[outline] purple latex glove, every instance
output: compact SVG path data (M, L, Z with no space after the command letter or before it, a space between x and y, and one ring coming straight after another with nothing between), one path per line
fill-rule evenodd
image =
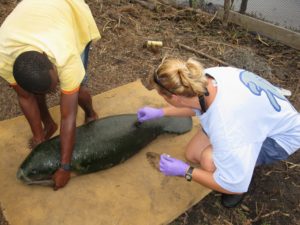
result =
M185 176L187 169L188 171L189 166L188 164L180 160L176 159L164 154L163 153L160 157L160 170L164 175L169 176Z
M144 122L148 120L159 118L163 117L164 115L163 109L159 109L150 107L144 107L140 109L139 109L137 113L139 123L140 122Z

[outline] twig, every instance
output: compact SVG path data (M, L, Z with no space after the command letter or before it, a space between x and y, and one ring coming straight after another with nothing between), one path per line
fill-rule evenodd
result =
M289 165L287 166L290 170L291 169L295 167L300 167L300 164L296 164L288 161L283 161L287 164Z
M290 217L290 214L282 212L281 213L282 215L288 217Z
M206 29L207 28L203 25L199 23L198 22L197 26L202 29Z
M184 221L183 220L183 225L186 225L188 221L188 218L189 216L187 212L183 213L185 214Z
M118 19L118 23L114 26L113 30L114 30L118 27L120 27L121 21L121 17L123 16L119 15Z
M224 218L224 223L226 223L228 225L233 225L233 224L225 219Z
M190 47L183 44L178 43L180 44L177 45L181 48L184 48L186 50L193 52L193 53L201 55L207 58L217 62L223 65L229 66L233 66L229 64L228 63L221 60L212 56L202 52L194 49Z
M250 222L252 222L253 223L258 221L261 217L261 215L264 209L264 204L263 204L261 209L258 213L257 201L256 204L256 215L257 213L256 219L255 217L252 221L250 218Z
M294 186L299 188L300 186L300 185L299 185L292 181L292 183Z
M209 23L211 23L216 17L218 13L218 11L216 11L214 15L210 20Z
M108 21L107 21L103 27L102 31L104 32L107 28L105 27L111 28L107 26L109 25L107 24L109 24L114 21L112 20Z
M269 44L262 40L261 36L258 34L257 35L257 39L262 43L267 46L269 46Z
M261 218L265 218L275 214L279 212L281 210L276 210L274 211L273 211L269 213L262 215Z

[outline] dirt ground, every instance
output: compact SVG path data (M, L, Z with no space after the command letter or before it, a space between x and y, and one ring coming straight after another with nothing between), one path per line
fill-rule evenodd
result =
M300 108L300 51L293 49L261 36L248 32L237 26L230 24L227 29L223 29L220 22L212 16L187 9L177 9L168 5L158 4L154 11L128 0L88 0L87 2L90 6L102 36L101 40L92 47L88 72L89 76L89 84L92 96L140 78L147 85L146 79L165 55L185 58L196 57L207 67L222 65L214 60L198 55L179 47L179 44L183 44L235 66L256 72L275 84L290 90L293 95L289 98L299 112ZM177 218L171 225L222 224L300 224L300 152L297 152L285 162L279 162L273 165L256 168L250 188L241 206L234 209L225 209L220 204L220 194L213 192L206 197L200 202ZM21 114L15 94L1 78L0 80L0 120L8 119ZM15 6L16 2L8 0L0 0L0 24ZM163 41L163 47L158 49L145 48L144 43L148 40L156 40ZM58 105L58 93L48 97L48 106ZM7 225L1 210L0 217L0 225Z

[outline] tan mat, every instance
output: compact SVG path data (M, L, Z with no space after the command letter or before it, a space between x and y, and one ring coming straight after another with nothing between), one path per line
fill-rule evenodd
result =
M164 152L176 157L184 159L183 149L196 130L199 129L199 125L195 124L192 131L186 134L178 136L165 134L161 136L133 157L121 164L109 169L90 174L72 178L66 187L55 192L50 187L34 186L27 186L16 179L17 168L29 152L26 144L31 135L26 119L23 116L0 122L1 141L0 146L0 201L6 218L11 225L146 225L167 224L176 218L182 213L200 200L211 191L193 182L187 182L184 178L172 177L166 177L151 167L147 160L145 155L147 151ZM139 107L146 105L163 106L164 102L155 91L148 91L139 80L96 96L93 99L96 110L101 117L114 114L135 113ZM50 112L58 123L59 120L59 107L53 107ZM84 114L80 110L78 118L78 124L82 123Z

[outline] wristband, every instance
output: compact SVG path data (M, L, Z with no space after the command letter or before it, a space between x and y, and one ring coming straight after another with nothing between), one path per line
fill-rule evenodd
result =
M66 164L68 163L64 164L61 164L60 167L62 169L65 171L70 171L71 169L71 168L70 164Z
M192 179L192 173L194 169L194 167L190 166L185 174L185 179L190 182Z

